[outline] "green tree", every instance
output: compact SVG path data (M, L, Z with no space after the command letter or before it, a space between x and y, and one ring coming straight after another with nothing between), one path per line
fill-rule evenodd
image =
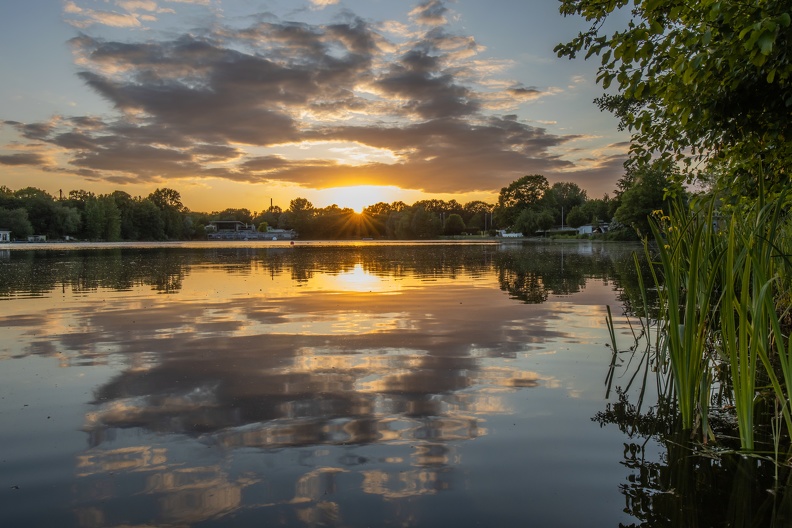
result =
M577 184L570 182L556 182L547 190L542 199L542 205L552 213L557 224L562 222L562 211L566 215L576 206L580 206L587 200L586 191L581 189Z
M84 231L88 239L94 240L115 241L120 239L121 231L121 214L112 195L103 195L87 199L84 214Z
M25 239L34 233L33 228L28 218L27 212L24 208L10 209L0 207L0 226L11 230L11 236L15 239Z
M521 232L526 236L535 236L538 231L545 231L553 227L554 223L554 216L548 209L530 209L526 208L521 211L514 224L514 229Z
M789 117L792 104L792 27L789 0L759 0L752 2L737 0L693 0L686 2L675 0L635 0L628 26L614 32L605 22L608 17L628 4L626 0L604 2L597 0L562 0L560 10L563 15L580 15L592 24L590 29L555 48L559 56L574 57L585 50L586 56L599 55L601 64L597 78L605 90L615 83L618 95L607 95L598 101L601 107L614 113L620 119L620 126L632 132L631 157L633 163L648 165L657 156L668 161L684 161L690 177L706 179L709 174L719 175L722 183L738 193L757 193L757 178L765 177L771 185L786 183L792 154L792 121Z
M438 214L432 211L426 209L421 205L413 206L410 222L410 228L414 237L420 239L430 239L435 238L442 232L442 226L440 218Z
M135 201L133 212L133 221L140 240L166 240L165 223L160 209L154 202L147 198Z
M463 207L463 219L468 229L472 231L480 231L486 228L492 228L491 221L491 214L494 206L482 201L474 201L466 203Z
M250 210L243 208L229 208L222 211L211 213L215 220L220 220L239 221L248 224L253 224L253 216Z
M589 222L593 223L610 221L612 214L610 214L611 200L607 194L600 199L590 199L585 201L580 208L586 219L584 223Z
M297 231L301 237L308 238L312 237L313 225L313 220L316 212L312 203L304 198L297 198L290 201L290 205L287 211L288 214L287 219L289 223L289 227Z
M501 189L499 194L497 212L500 225L513 225L516 221L522 210L529 208L535 208L539 206L540 201L549 188L549 184L544 176L536 174L534 175L526 175L513 182L508 186Z
M77 208L57 203L55 208L55 212L57 221L58 236L62 237L63 235L75 236L79 234L82 226L82 217L80 212Z
M160 215L163 222L165 237L168 239L179 239L183 237L184 229L184 219L183 214L187 212L181 201L180 192L167 188L158 188L147 197L160 211Z
M270 206L267 210L260 213L253 218L253 223L257 225L265 221L269 226L279 226L279 216L283 213L282 209L278 206Z
M463 218L458 214L452 212L445 221L443 231L445 235L454 236L459 235L465 231L466 227Z
M619 197L619 204L613 219L620 223L631 227L641 236L647 236L650 232L648 217L655 211L660 210L669 211L667 196L682 191L675 184L673 174L664 168L663 163L659 161L649 167L630 171L629 183Z
M567 215L565 221L568 226L573 228L577 228L586 224L590 221L583 209L583 207L578 205L572 208Z
M33 187L26 187L15 192L14 195L27 212L28 218L36 235L45 235L51 238L56 238L62 235L62 230L59 225L59 221L56 203L53 197L43 190Z
M120 214L120 235L123 240L137 240L140 238L138 227L135 220L135 213L136 203L134 198L126 192L120 191L114 191L111 195L115 202Z

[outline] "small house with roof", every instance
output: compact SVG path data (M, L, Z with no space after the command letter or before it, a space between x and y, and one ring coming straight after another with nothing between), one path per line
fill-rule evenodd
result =
M11 242L11 230L6 228L0 228L0 243L4 243Z
M240 221L212 221L207 227L207 237L211 240L291 240L296 238L296 233L292 230L276 229L268 228L266 232L261 232L257 231L254 225L244 223Z

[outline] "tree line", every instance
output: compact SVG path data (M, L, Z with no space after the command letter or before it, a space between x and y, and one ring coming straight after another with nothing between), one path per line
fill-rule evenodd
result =
M193 240L206 238L207 227L212 221L229 220L255 226L262 232L269 228L294 229L303 239L352 239L356 238L423 239L470 234L493 234L500 229L531 235L559 226L574 228L590 223L615 222L624 226L620 236L624 238L634 237L635 230L646 232L646 215L663 207L664 191L669 181L669 175L659 169L631 172L620 180L614 197L592 199L574 182L558 182L551 185L543 175L526 175L501 189L496 205L476 200L462 205L455 200L426 199L408 205L401 201L376 203L365 208L362 213L335 205L317 209L305 198L292 199L286 211L276 205L258 212L243 208L230 208L209 213L191 211L182 203L180 193L170 188L158 188L147 196L134 197L122 190L99 195L81 189L55 197L41 189L29 186L15 191L0 185L0 228L10 229L14 239L23 240L32 235L42 235L51 240L133 241Z

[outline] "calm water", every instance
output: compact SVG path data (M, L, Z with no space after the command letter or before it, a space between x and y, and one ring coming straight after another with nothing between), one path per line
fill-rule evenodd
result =
M547 245L337 244L262 245L242 247L217 244L94 249L0 250L0 525L77 527L212 526L518 526L601 527L637 526L661 512L653 487L662 488L665 455L657 442L632 439L619 427L591 419L606 409L604 382L611 356L605 318L608 304L620 315L634 247L585 243ZM619 335L628 336L626 322L618 317ZM670 512L680 510L677 502L666 500Z

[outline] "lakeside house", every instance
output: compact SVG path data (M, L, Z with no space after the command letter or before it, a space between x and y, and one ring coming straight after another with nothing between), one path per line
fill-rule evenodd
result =
M505 230L497 230L497 236L505 238L523 238L523 234L520 232L512 233Z
M46 235L31 235L27 237L27 241L29 242L36 243L44 242L48 241Z
M606 233L609 229L609 224L603 223L597 224L589 224L581 226L577 228L578 235L584 235L599 234Z
M11 242L11 230L9 229L4 228L0 228L0 243L4 243Z
M297 233L293 230L267 228L267 232L261 232L257 231L254 225L245 223L240 221L212 221L206 228L208 240L292 240L297 238Z

